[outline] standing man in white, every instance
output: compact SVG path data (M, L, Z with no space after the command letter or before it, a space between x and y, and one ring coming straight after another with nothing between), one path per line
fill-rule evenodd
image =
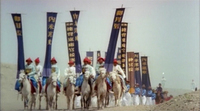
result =
M142 100L142 105L145 105L146 103L146 89L144 88L146 88L144 84L143 85L141 90L141 94L142 98L141 96Z
M196 86L194 82L194 80L192 80L191 86L191 90L194 91L195 91Z

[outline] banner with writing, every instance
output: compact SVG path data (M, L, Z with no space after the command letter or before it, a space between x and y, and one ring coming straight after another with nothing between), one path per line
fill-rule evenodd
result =
M138 83L141 89L142 87L141 75L140 70L140 57L138 52L135 52L134 55L134 65L135 73L135 77L136 83Z
M87 58L90 59L91 63L91 66L93 66L93 52L91 51L87 51L86 54Z
M69 60L70 60L74 61L75 64L75 58L74 44L73 29L73 22L67 22L65 23L66 29L67 42L68 50L68 54Z
M127 56L128 68L128 75L129 79L128 79L130 82L130 88L129 92L132 93L136 92L135 91L135 79L134 72L135 74L134 69L134 52L127 52Z
M70 11L73 22L74 27L73 25L73 33L74 31L73 35L74 39L74 44L75 58L76 72L77 73L81 73L82 72L81 59L79 51L78 38L77 26L78 22L79 15L80 11Z
M141 56L142 70L142 85L143 83L146 87L146 89L150 86L151 86L149 74L148 69L148 61L147 56Z
M121 25L121 67L124 71L126 74L126 48L127 34L128 23L124 22L122 22Z
M51 59L51 50L53 37L55 26L56 21L57 13L51 12L47 12L47 34L46 49L46 53L44 65L42 76L45 77L49 77L51 74L51 61L50 63Z
M17 38L18 44L18 50L17 48L18 52L17 69L17 73L16 77L18 80L19 76L20 70L24 70L25 68L24 52L23 41L22 25L22 19L21 14L11 14L12 16L16 31Z
M118 47L117 56L118 57L116 57L119 65L121 65L121 47ZM125 73L126 73L126 72L125 71Z
M115 14L113 22L113 24L110 37L109 43L106 56L105 65L105 69L106 67L107 72L111 72L113 69L113 62L115 54L116 46L118 38L119 30L121 26L122 19L124 14L125 8L117 8Z

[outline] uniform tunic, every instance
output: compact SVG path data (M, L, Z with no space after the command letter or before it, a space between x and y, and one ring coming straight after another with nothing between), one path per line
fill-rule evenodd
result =
M76 70L77 69L73 66L66 68L65 71L64 75L65 75L64 83L63 84L65 88L67 85L66 83L68 78L72 79L74 84L75 84Z

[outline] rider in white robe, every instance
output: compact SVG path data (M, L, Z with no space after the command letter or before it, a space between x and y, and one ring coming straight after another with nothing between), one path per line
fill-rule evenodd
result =
M69 61L68 65L69 63L69 67L66 68L64 72L65 76L64 82L63 85L63 91L66 91L66 89L65 89L67 85L66 83L68 79L69 78L74 80L73 84L74 83L75 85L75 80L77 80L73 78L76 78L76 68L74 66L74 62L73 61Z

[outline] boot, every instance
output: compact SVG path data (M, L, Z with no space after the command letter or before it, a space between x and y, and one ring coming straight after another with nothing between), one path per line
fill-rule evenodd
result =
M22 94L21 88L20 87L18 93L21 94Z
M78 87L75 88L76 91L73 93L77 94L80 94L80 88Z
M112 94L114 93L112 89L109 89L108 92Z

